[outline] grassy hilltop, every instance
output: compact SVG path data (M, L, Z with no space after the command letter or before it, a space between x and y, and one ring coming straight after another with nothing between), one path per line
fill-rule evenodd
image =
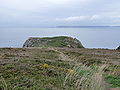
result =
M111 88L111 90L119 90L120 86L120 51L118 50L113 50L97 49L93 49L67 48L1 48L0 51L0 90L52 90L107 90Z
M75 38L70 37L66 36L59 36L55 37L46 37L42 38L38 37L31 37L27 40L26 41L23 46L24 47L61 47L76 48L84 48L80 41Z

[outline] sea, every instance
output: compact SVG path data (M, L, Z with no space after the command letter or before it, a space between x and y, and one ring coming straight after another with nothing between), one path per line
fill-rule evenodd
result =
M30 37L46 37L63 36L69 36L75 38L77 38L82 43L85 48L97 48L112 49L116 49L120 44L120 27L79 27L73 28L75 27L70 27L64 28L66 27L60 27L50 28L46 27L48 28L0 28L0 48L12 47L13 48L21 48L26 40Z

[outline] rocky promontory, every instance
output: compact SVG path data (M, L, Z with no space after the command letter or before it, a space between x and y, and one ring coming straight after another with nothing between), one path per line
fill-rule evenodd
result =
M75 38L64 36L58 36L56 37L42 37L44 38L36 37L31 37L27 40L26 41L23 45L23 47L61 47L76 48L84 48L80 41Z
M116 49L119 50L120 50L120 46Z

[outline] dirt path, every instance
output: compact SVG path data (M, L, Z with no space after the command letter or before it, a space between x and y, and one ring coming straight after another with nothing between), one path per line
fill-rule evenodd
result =
M70 57L66 55L62 52L57 50L57 49L52 48L50 49L56 52L60 54L59 55L60 60L67 61L75 61L73 59L69 58Z

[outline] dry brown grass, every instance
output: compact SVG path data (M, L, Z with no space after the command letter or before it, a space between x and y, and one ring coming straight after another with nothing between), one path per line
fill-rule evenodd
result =
M106 88L115 90L105 81L105 76L110 75L120 76L120 51L118 50L97 49L81 49L75 48L77 49L63 48L0 48L0 72L1 76L0 81L0 87L6 88L10 89L15 88L14 90L19 90L17 89L26 90L35 90L35 88L38 88L44 90L52 89L57 90L106 90ZM48 64L49 66L47 69L43 68L43 64ZM71 70L72 74L69 74Z

